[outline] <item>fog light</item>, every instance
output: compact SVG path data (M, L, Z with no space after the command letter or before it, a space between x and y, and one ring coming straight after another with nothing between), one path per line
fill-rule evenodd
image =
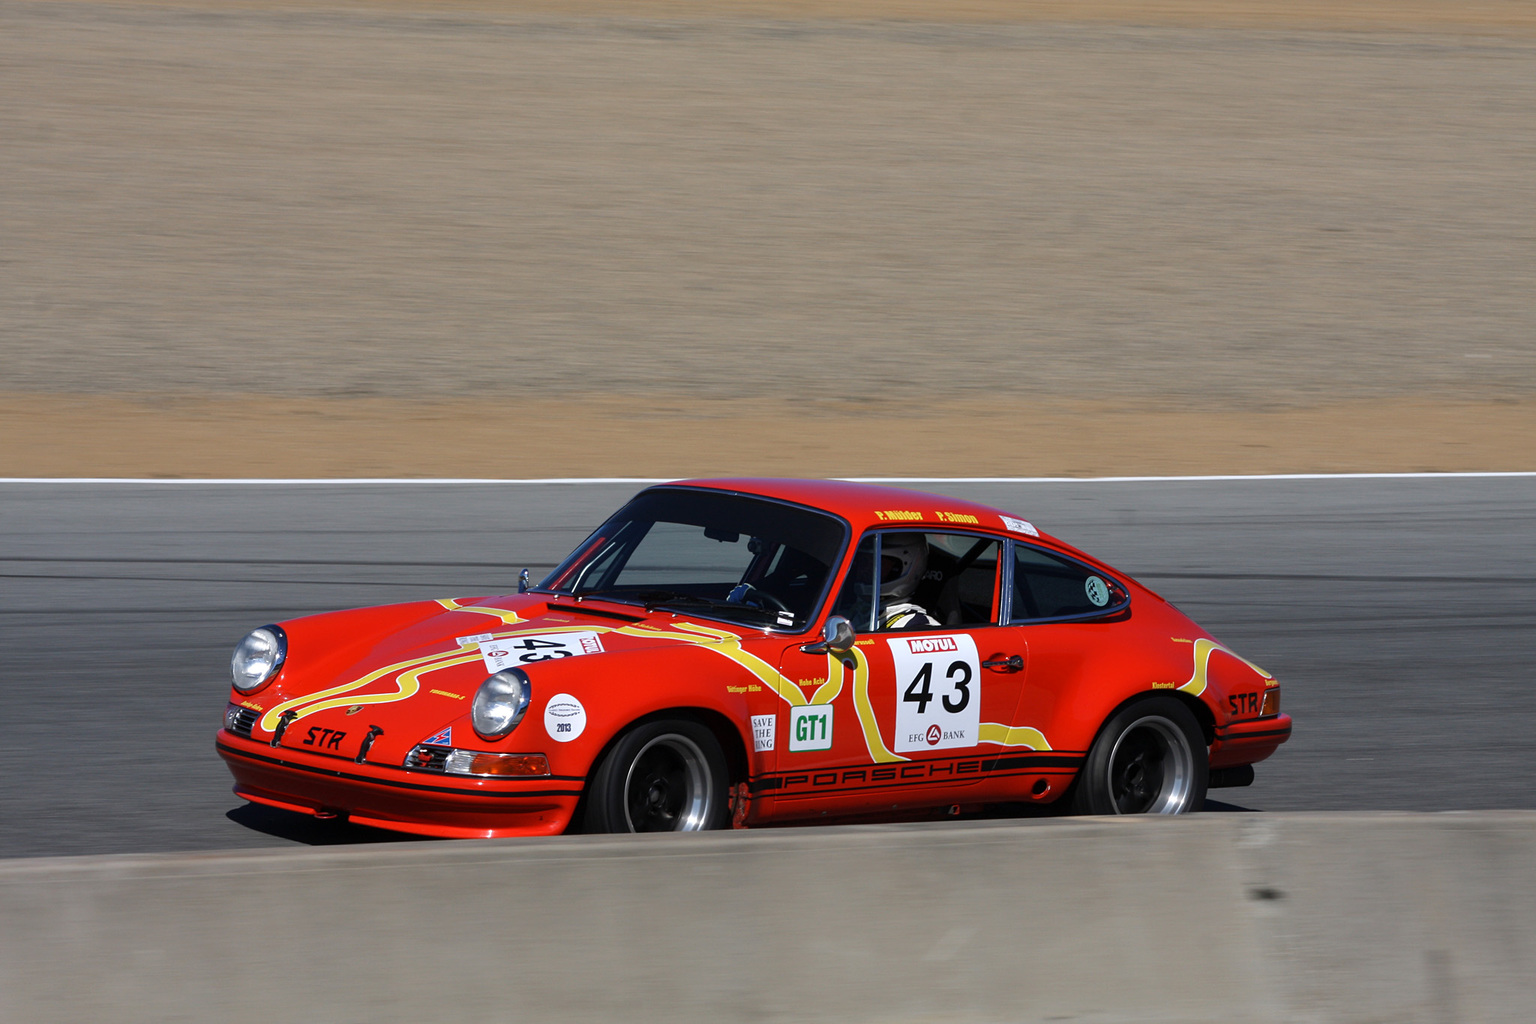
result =
M1280 709L1280 690L1278 686L1267 689L1264 695L1261 712L1261 716L1270 716L1278 714Z
M544 776L550 774L547 759L543 754L512 754L479 752L455 749L449 753L444 763L444 771L457 774L484 776Z

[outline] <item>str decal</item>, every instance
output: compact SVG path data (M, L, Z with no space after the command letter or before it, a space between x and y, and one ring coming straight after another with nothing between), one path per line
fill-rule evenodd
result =
M338 749L341 742L346 737L346 732L312 727L307 730L307 738L302 741L304 745L315 746L323 748Z

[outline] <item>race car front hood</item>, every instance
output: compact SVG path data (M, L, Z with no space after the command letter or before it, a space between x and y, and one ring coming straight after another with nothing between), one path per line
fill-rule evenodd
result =
M734 644L763 631L607 602L573 602L532 594L492 598L447 599L323 614L281 623L288 636L287 661L274 683L237 703L258 713L251 737L264 740L282 728L285 746L316 747L340 754L350 754L365 731L378 734L369 756L399 761L412 747L451 732L468 736L467 718L476 689L493 672L520 666L537 677L542 663L558 663L563 676L574 658L590 669L641 650L681 645Z

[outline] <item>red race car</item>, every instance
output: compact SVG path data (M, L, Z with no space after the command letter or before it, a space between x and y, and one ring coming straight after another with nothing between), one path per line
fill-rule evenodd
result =
M1224 646L1151 590L1009 513L952 498L843 482L745 479L680 482L641 491L538 585L512 595L430 601L322 614L256 629L233 652L233 688L216 746L248 801L426 836L481 837L588 832L694 830L800 822L922 818L1004 805L1058 803L1080 813L1178 813L1201 809L1208 786L1242 785L1291 732L1275 678Z

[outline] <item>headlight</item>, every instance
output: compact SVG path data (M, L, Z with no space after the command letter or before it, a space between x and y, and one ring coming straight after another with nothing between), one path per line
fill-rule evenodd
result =
M256 690L270 680L281 669L286 657L286 636L283 630L274 624L251 631L236 647L231 658L232 680L234 688L247 693Z
M520 723L531 700L531 685L525 672L516 668L511 668L496 673L485 680L478 689L472 703L472 721L475 732L485 739L496 739L507 735Z

